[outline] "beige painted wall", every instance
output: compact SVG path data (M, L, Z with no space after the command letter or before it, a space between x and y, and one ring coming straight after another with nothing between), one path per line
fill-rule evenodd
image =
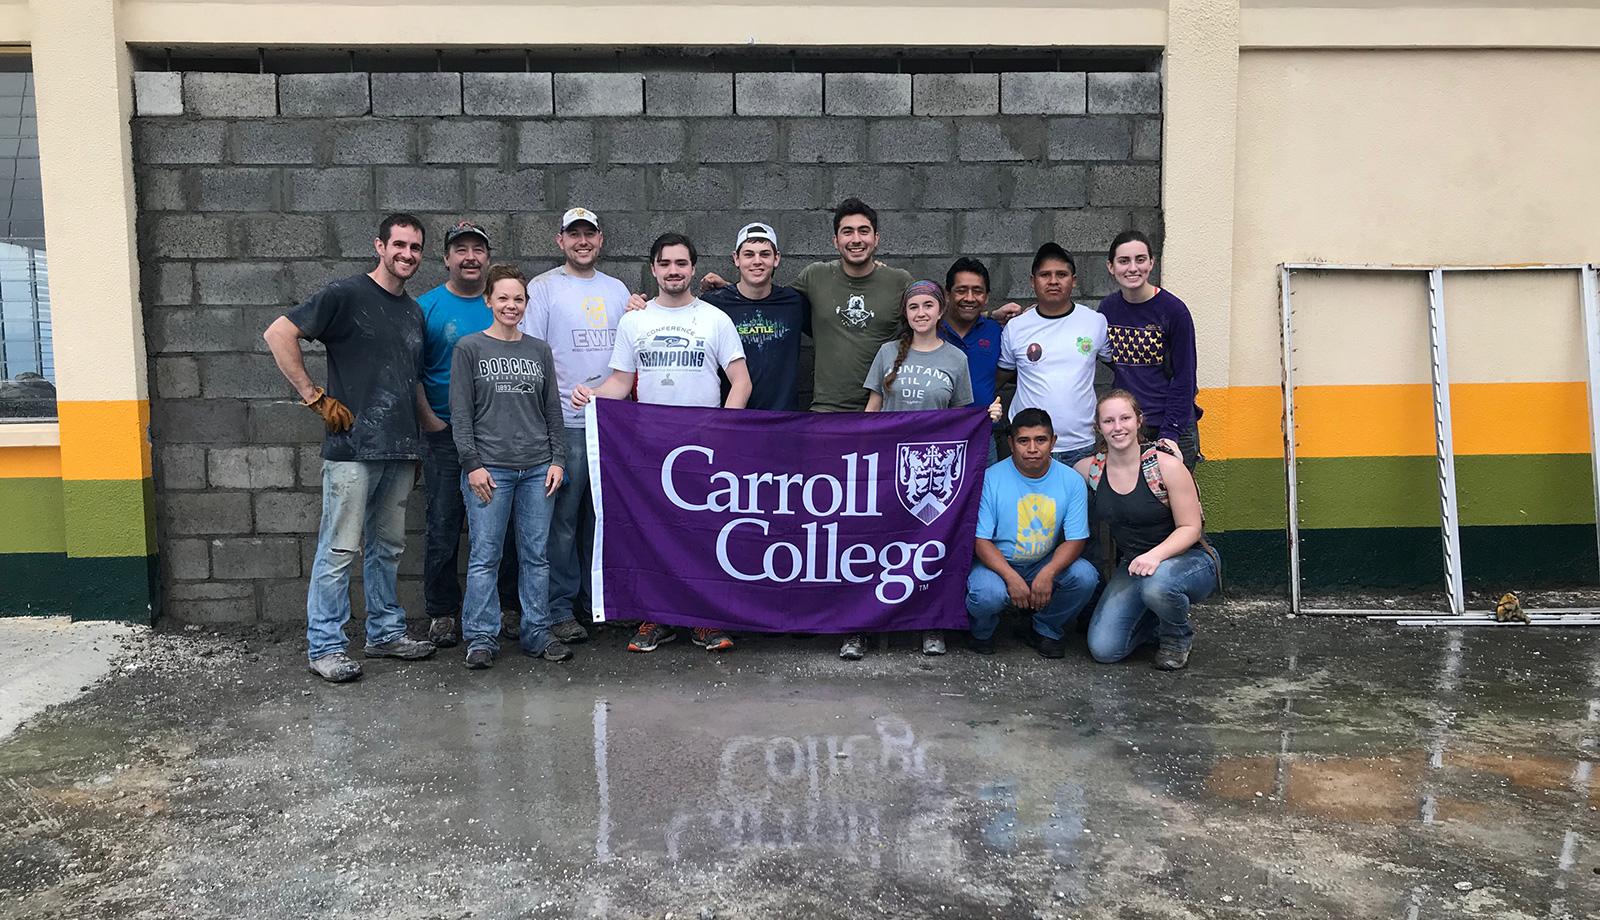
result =
M1241 54L1230 384L1279 384L1277 264L1286 261L1445 263L1572 262L1600 259L1600 237L1594 218L1600 207L1600 118L1594 117L1593 100L1600 97L1600 51L1248 51ZM1518 361L1508 379L1560 380L1581 378L1576 284L1553 280L1466 281L1454 277L1447 286L1453 366L1462 380L1477 379L1486 353L1508 348ZM1372 313L1384 302L1407 302L1401 281L1318 281L1331 310L1356 311L1350 297L1377 290ZM1364 348L1414 355L1416 342L1404 335L1391 342L1373 328ZM1351 380L1352 369L1333 364L1320 382L1408 382L1414 372L1377 380ZM1524 284L1553 298L1537 307L1524 306L1508 289ZM1541 317L1537 324L1520 323L1522 312ZM1340 285L1352 294L1326 294ZM1547 358L1542 342L1556 344Z

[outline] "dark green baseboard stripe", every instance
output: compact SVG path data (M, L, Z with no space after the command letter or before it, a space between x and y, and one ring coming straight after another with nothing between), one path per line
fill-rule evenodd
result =
M1438 590L1443 586L1442 536L1436 528L1307 529L1301 532L1302 584L1306 592L1379 589ZM1468 590L1497 591L1593 586L1600 584L1600 563L1597 559L1596 530L1592 525L1486 526L1461 529L1464 585ZM1286 590L1288 558L1286 535L1281 531L1235 531L1210 535L1222 556L1228 586L1254 590Z
M79 620L113 620L147 624L153 622L158 612L158 556L72 557L59 553L0 554L0 567L7 575L0 583L0 616L67 615Z

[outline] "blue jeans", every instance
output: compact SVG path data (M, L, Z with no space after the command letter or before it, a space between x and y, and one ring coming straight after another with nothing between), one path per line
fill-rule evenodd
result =
M590 597L590 580L595 520L590 489L586 434L585 428L565 428L566 437L565 480L556 494L548 547L549 571L549 609L555 623L575 618L579 609L587 611Z
M467 584L461 631L467 648L484 647L497 652L501 622L497 583L508 526L515 537L519 562L518 582L521 600L520 645L530 653L539 654L552 640L548 598L550 569L545 553L554 499L545 495L546 465L521 470L485 467L496 486L488 503L483 502L471 491L464 474L459 481L468 519L469 545Z
M1190 603L1211 595L1218 583L1217 561L1197 544L1183 553L1163 561L1151 576L1130 576L1124 563L1117 563L1093 614L1088 633L1089 651L1096 660L1105 663L1120 661L1145 643L1156 640L1184 649L1192 647L1194 630L1189 617Z
M1091 444L1080 448L1056 451L1052 453L1052 458L1070 467L1080 460L1093 455L1096 451L1095 444Z
M414 483L412 461L323 461L321 524L308 590L307 613L308 656L312 660L345 651L348 641L344 629L351 616L349 569L358 551L362 553L367 645L380 645L402 637L406 631L405 614L397 599L398 562L405 545L405 503Z
M1033 628L1037 633L1051 639L1062 640L1065 628L1081 612L1091 597L1099 581L1098 573L1092 564L1080 557L1055 577L1052 595L1045 608L1033 613ZM1002 610L1011 602L1003 577L980 562L975 560L968 577L966 603L973 637L985 641L993 636ZM1015 567L1018 574L1029 583L1048 560L1048 556L1035 562Z
M461 531L467 515L461 488L461 470L451 428L438 432L423 432L423 487L426 505L423 574L425 612L431 618L460 616L464 594L457 572ZM510 609L517 608L517 556L514 544L509 544L499 569L499 594L501 606Z

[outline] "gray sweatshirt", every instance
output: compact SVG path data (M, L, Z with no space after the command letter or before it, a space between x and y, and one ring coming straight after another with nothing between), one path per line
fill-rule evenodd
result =
M553 458L565 459L565 439L560 397L550 347L542 340L526 334L517 342L506 342L481 332L461 337L453 351L449 397L454 441L464 473L486 466L527 470L552 462Z

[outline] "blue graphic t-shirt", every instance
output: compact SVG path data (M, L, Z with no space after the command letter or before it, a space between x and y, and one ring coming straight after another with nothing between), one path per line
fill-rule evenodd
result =
M733 322L742 342L752 383L752 392L746 408L770 410L799 411L797 378L802 334L809 320L810 305L804 296L792 288L774 285L768 297L759 301L744 297L735 283L725 287L702 293L701 299L721 309Z
M1014 564L1029 564L1047 558L1062 541L1088 538L1087 487L1082 477L1066 465L1051 460L1048 472L1039 479L1026 478L1017 470L1012 459L1007 458L990 467L985 476L978 518L977 537L990 540L1008 561Z
M986 316L979 316L965 336L959 335L947 322L940 324L939 332L941 337L962 350L966 355L969 364L974 405L987 409L997 395L996 376L1000 354L1003 328L1000 323Z
M452 293L444 283L417 298L424 317L424 334L422 383L430 406L442 421L450 422L449 391L452 354L458 340L468 334L485 330L492 324L492 317L483 297L464 298Z

